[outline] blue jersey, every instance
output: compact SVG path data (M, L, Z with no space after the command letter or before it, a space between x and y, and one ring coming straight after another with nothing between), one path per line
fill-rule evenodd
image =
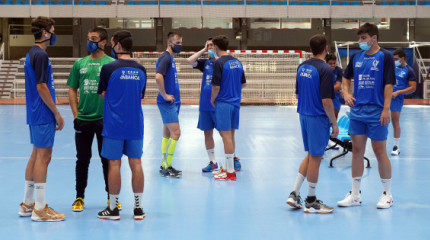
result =
M376 105L382 108L384 105L384 88L386 84L395 84L395 71L393 55L382 47L378 52L370 56L365 53L365 51L359 51L352 56L348 65L344 73L344 77L349 79L354 78L354 88L353 97L356 99L355 106L366 105Z
M98 88L99 95L104 91L106 91L104 102L103 115L103 128L102 135L109 138L123 140L139 140L143 139L143 115L141 105L141 100L144 96L147 79L146 70L144 67L133 60L125 60L119 59L119 60L103 65L100 74L100 80Z
M198 69L203 72L203 74L201 86L201 90L199 106L199 111L215 111L215 109L211 103L212 86L213 66L214 62L210 59L200 59L197 61L197 65L194 69Z
M303 115L310 116L326 116L322 101L322 99L334 99L333 76L333 72L330 66L326 64L322 59L312 58L305 61L298 67L296 81L296 94L298 94L298 103L297 112Z
M180 104L180 93L176 65L173 57L166 51L161 54L156 63L156 73L163 75L164 79L164 87L167 94L173 95L175 99L175 103ZM157 97L157 103L164 104L170 104L170 102L165 101L160 92Z
M407 65L403 67L396 67L395 74L396 72L396 84L393 88L393 92L405 89L409 87L409 81L416 81L416 76L415 78L414 70L409 66ZM401 94L396 97L399 98L399 96L402 100L404 98L403 94Z
M27 125L38 125L42 124L55 123L55 116L41 98L37 89L37 84L45 83L49 90L51 96L54 103L56 102L52 66L46 51L37 46L33 46L27 54L24 65L25 77L26 108L27 112Z
M213 77L212 81L212 85L216 86L220 86L220 90L218 95L216 101L228 103L240 108L241 95L242 89L242 84L247 82L246 80L242 64L239 60L229 55L225 55L216 60L214 64Z
M337 82L341 82L342 84L342 75L343 77L342 69L338 66L337 65L333 71L333 86L335 86ZM341 96L339 92L335 92L335 97L338 99L340 99Z

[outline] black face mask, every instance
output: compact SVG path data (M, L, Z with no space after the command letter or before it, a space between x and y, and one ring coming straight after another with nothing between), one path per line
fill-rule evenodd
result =
M117 42L112 46L111 53L111 57L115 59L118 59L118 55L121 54L130 54L130 52L116 52L114 49L115 47L118 43L119 42L126 38L130 37L132 36L128 36L126 37L125 37L121 39L117 40L119 41Z
M50 41L50 46L53 46L55 44L57 37L57 35L45 29L40 29L39 31L34 33L35 34L37 34L43 31L44 30L45 30L52 35L51 36L49 39L42 40L44 41L40 41L34 42L39 44L42 43L49 41Z

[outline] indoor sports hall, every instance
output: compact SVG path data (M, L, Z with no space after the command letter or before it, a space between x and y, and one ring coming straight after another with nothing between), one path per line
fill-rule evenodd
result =
M191 239L428 239L429 191L430 148L426 140L430 133L430 14L430 2L425 0L407 1L352 1L230 0L172 1L36 0L32 1L0 0L0 194L3 208L0 215L0 239ZM294 186L299 166L305 156L296 93L297 70L300 64L312 58L308 40L316 34L325 34L329 52L335 54L337 66L344 70L359 48L357 30L365 23L375 24L379 28L378 44L391 52L402 47L407 63L416 75L416 91L406 95L400 117L401 133L400 144L401 154L390 155L395 144L393 126L389 123L386 149L391 164L393 205L387 209L377 209L377 204L383 190L376 156L368 139L363 162L365 166L361 182L361 206L340 207L336 204L351 190L352 145L348 131L351 108L342 103L337 120L341 134L328 145L321 161L316 194L323 203L335 208L331 214L304 213L304 209L295 209L286 203ZM134 220L135 197L132 188L132 174L126 156L122 156L121 177L122 184L119 196L121 220L113 221L97 218L107 205L104 177L96 140L92 143L92 156L88 172L88 184L85 191L85 205L82 211L72 211L76 195L75 187L77 152L75 144L74 114L70 105L68 80L72 67L77 60L89 55L87 44L88 31L96 27L106 28L109 40L103 52L111 56L111 35L120 30L128 30L133 37L132 59L145 67L147 76L145 96L141 103L144 120L142 166L144 174L144 191L141 205L146 215L142 221ZM56 133L46 181L46 202L57 211L66 215L65 221L39 222L17 215L24 196L25 170L33 149L27 120L26 99L26 55L35 43L31 20L39 16L46 16L55 20L56 43L46 50L52 67L57 108L64 120L64 128ZM224 34L230 40L227 53L242 62L247 86L241 91L240 126L235 135L235 153L240 160L241 168L235 181L217 181L212 173L201 171L209 162L204 133L198 128L202 73L191 66L186 60L205 47L206 39ZM182 37L182 51L174 56L181 97L179 120L181 133L173 158L173 166L183 172L177 179L161 175L163 123L157 104L158 87L156 79L157 61L169 45L168 32L179 32ZM215 157L217 161L224 159L223 139L217 131L213 131ZM303 202L306 197L308 183L304 182L300 191ZM207 58L209 54L205 53L200 58Z

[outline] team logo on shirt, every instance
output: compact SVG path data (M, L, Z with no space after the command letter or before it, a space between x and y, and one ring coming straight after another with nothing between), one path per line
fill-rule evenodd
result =
M401 71L399 75L400 78L404 78L406 74L406 72L402 71Z
M356 62L355 67L358 68L362 67L362 63L364 62Z
M140 80L139 72L137 71L124 71L123 69L122 74L120 77L121 80Z
M208 65L207 64L205 68L208 70L210 69L210 66Z
M312 74L312 69L308 69L302 68L300 75L300 77L312 78L311 72Z
M86 79L84 81L84 86L85 86L89 85L89 81L90 80Z
M372 65L371 70L374 71L379 71L378 66L379 62L380 61L375 59L372 63Z
M87 72L87 68L81 68L80 70L80 74L86 74Z
M231 61L230 63L229 61L230 69L233 69L240 68L240 64L236 61Z
M212 77L212 75L206 75L206 84L207 86L211 85Z

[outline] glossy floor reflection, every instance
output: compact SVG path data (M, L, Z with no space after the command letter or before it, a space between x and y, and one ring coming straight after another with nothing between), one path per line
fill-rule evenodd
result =
M293 186L299 163L305 155L302 144L298 116L294 107L259 106L245 106L241 108L240 129L237 133L237 152L241 159L243 170L239 173L237 182L215 182L210 173L202 174L200 169L208 163L203 134L197 127L198 106L182 106L180 117L182 133L173 162L174 166L183 171L183 179L167 179L159 176L162 125L157 106L144 104L145 130L143 165L145 176L144 209L148 216L142 221L134 221L132 217L133 197L131 189L130 171L127 162L123 159L122 177L123 183L120 198L123 208L120 221L99 220L95 215L106 206L101 166L95 147L92 153L96 156L90 165L89 184L86 193L86 209L80 213L71 212L71 208L75 195L74 184L75 151L71 112L69 106L59 106L66 121L65 129L56 135L53 157L49 170L47 189L47 201L57 210L67 214L67 220L59 223L36 223L27 218L19 218L17 214L19 202L23 199L24 169L32 148L29 142L28 128L25 124L25 106L0 106L0 193L2 204L0 219L0 239L176 239L377 239L428 239L428 218L430 214L429 193L430 178L428 173L430 164L428 137L430 133L430 106L406 106L401 116L402 132L400 157L390 157L392 162L394 207L387 210L377 210L376 205L382 190L377 169L377 164L369 143L366 155L371 160L372 168L365 170L362 186L363 206L351 208L336 208L332 215L311 215L298 211L291 210L285 202ZM350 190L350 154L335 162L335 168L328 168L328 160L339 152L331 151L326 154L321 165L320 178L316 195L331 207ZM222 139L216 133L215 137L217 158L223 157ZM387 148L392 149L392 128ZM306 195L307 183L302 186L302 196Z

